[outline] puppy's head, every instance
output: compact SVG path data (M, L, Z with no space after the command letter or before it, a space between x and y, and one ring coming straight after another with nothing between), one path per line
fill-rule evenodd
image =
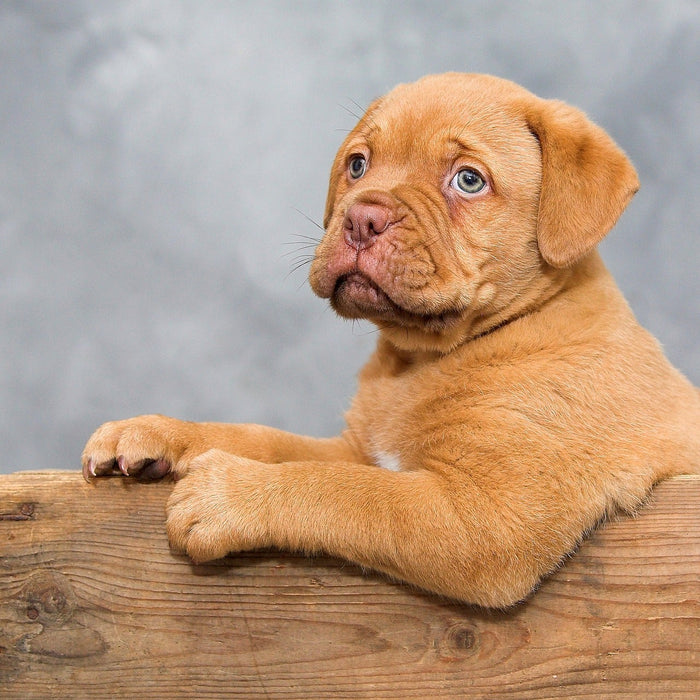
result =
M380 326L397 345L407 348L445 351L541 303L608 232L638 187L637 175L626 157L608 136L580 112L560 102L541 100L513 83L488 76L447 73L400 86L373 103L339 149L332 169L324 223L326 234L317 249L310 273L311 288L345 318L368 318Z

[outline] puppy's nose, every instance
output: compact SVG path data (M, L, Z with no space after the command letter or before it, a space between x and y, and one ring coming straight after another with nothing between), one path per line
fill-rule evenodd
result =
M358 250L370 247L374 242L376 237L384 232L390 226L390 210L386 207L378 204L356 203L351 205L346 214L344 225L345 240L348 245Z

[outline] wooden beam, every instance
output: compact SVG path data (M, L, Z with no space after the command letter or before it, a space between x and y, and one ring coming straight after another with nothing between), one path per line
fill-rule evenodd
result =
M169 483L143 484L119 478L100 479L88 486L77 473L49 472L0 476L0 698L15 698L327 698L664 698L700 697L700 477L679 477L661 484L637 518L622 518L598 530L528 601L506 612L485 611L427 595L339 561L322 558L308 559L284 553L250 553L199 567L169 550L164 529L164 505L171 487Z

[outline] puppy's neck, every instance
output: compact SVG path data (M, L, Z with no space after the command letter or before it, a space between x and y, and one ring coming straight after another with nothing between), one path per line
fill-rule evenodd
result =
M558 269L547 266L542 275L526 291L516 295L506 304L492 313L465 315L463 319L451 329L443 334L399 327L383 327L380 332L380 347L395 354L397 365L407 367L443 357L473 341L498 332L517 320L540 312L569 291L589 281L605 278L608 284L614 285L598 253L594 251L570 268Z

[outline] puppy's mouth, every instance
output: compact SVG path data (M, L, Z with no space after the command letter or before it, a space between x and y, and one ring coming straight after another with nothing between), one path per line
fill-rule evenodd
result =
M362 318L381 323L418 328L431 333L441 333L447 330L461 318L462 312L457 309L449 309L434 313L418 313L405 308L391 299L386 292L365 274L358 272L352 272L340 276L336 282L330 300L333 309L342 317L356 319Z

